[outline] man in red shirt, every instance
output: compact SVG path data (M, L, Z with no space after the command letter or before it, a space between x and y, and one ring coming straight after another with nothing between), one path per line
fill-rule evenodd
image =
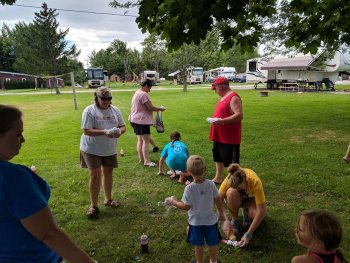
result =
M222 175L224 167L228 167L231 163L239 163L241 138L241 122L243 117L241 97L230 89L229 82L225 77L219 76L213 82L211 89L216 91L216 93L221 97L217 104L214 112L212 116L214 118L211 123L209 139L214 142L212 151L216 169L216 173L213 181L219 185L222 181Z

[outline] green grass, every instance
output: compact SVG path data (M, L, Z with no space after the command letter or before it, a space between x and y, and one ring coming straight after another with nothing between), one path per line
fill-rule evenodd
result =
M48 181L52 189L50 204L58 224L83 248L101 263L123 262L157 262L177 263L188 262L193 255L193 248L186 243L185 229L187 217L186 212L174 209L167 215L163 208L156 203L171 195L181 198L184 186L166 177L156 176L156 168L145 168L139 164L135 148L137 139L127 123L127 132L119 141L125 152L125 157L119 159L119 168L114 171L113 196L123 203L117 210L101 208L100 220L92 221L86 220L85 211L88 204L87 171L79 168L79 144L81 132L80 126L82 110L92 102L92 90L82 89L86 92L77 92L78 111L74 109L73 94L36 94L0 96L0 103L16 105L24 111L24 135L27 141L23 145L21 152L13 161L27 165L36 165L39 174ZM343 221L344 237L342 245L346 258L350 259L350 216L349 212L350 166L341 161L350 140L350 95L338 95L322 93L298 93L271 91L268 97L260 97L257 90L240 90L244 108L243 139L241 147L241 166L254 169L263 181L267 202L268 214L262 225L254 234L254 238L249 248L237 250L220 245L220 262L289 262L294 255L304 253L304 249L296 244L293 232L299 213L305 209L326 209L336 214ZM153 90L150 95L155 105L163 104L167 109L163 114L166 132L158 135L153 128L152 133L159 147L168 143L170 131L179 130L191 153L201 155L206 159L208 167L207 178L213 178L214 166L211 155L211 144L208 140L209 126L204 119L213 113L218 96L208 89L191 89L185 94L168 83L164 84L170 88L164 91ZM113 92L113 103L120 108L126 121L130 110L130 103L135 85L126 84L111 87L115 90L127 87L130 91ZM146 255L140 253L139 237L146 232L150 238L150 253ZM158 162L159 154L151 153L151 160Z

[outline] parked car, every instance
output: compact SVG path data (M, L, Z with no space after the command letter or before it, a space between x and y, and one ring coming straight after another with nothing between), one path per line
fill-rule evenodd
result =
M246 75L244 74L236 74L233 80L234 82L241 83L245 83L246 81Z
M75 83L75 88L83 88L83 86L81 84L77 83Z

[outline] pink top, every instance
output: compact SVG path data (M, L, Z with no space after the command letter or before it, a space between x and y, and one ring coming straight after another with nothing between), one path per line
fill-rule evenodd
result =
M151 111L146 107L145 103L149 101L150 101L150 99L148 93L138 89L135 93L132 99L131 106L131 112L129 117L129 121L137 124L152 125L153 123L153 118L152 111Z

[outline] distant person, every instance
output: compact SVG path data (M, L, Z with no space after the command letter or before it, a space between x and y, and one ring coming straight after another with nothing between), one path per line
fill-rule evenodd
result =
M193 182L185 187L185 189L181 201L177 201L174 197L167 198L170 204L180 209L188 211L188 217L187 242L195 247L195 253L196 261L192 262L202 263L204 262L203 247L205 243L209 246L210 263L217 263L218 249L221 239L217 224L218 220L224 221L226 218L221 199L215 184L210 180L205 179L204 175L206 168L204 159L200 156L196 155L191 155L187 161L187 169L193 178ZM218 211L218 215L213 211L214 203Z
M337 218L329 212L323 211L309 210L302 213L299 218L299 221L295 230L295 234L298 244L306 248L307 250L306 254L293 257L290 263L347 263L342 252L339 248L342 239L343 233L341 224Z
M347 151L344 157L343 158L343 159L346 163L350 163L350 143L347 150Z
M213 142L213 157L215 164L215 176L212 180L219 185L222 181L222 174L224 170L224 167L228 167L232 163L239 163L240 157L241 132L242 128L241 122L243 118L242 104L240 96L235 92L231 91L228 80L225 77L219 76L213 82L211 89L216 91L220 98L213 113L212 118L218 118L211 123L209 139Z
M0 262L56 263L63 262L63 258L72 263L94 263L95 261L76 245L57 225L54 219L48 204L50 196L50 188L46 181L39 176L30 169L22 165L11 163L10 160L18 155L22 144L25 140L23 136L23 129L22 112L18 109L12 106L0 105Z
M158 165L155 163L150 161L149 152L149 146L151 138L150 133L150 126L153 125L153 111L163 111L166 109L163 107L157 107L153 105L148 94L150 91L153 85L151 80L146 80L141 83L141 87L136 91L132 99L131 106L131 112L129 116L129 120L134 130L134 132L137 136L137 150L140 163L147 167L155 167Z
M171 172L171 178L176 178L176 171L180 171L180 177L178 181L179 183L183 183L184 178L188 176L187 171L187 165L186 163L189 156L189 152L186 144L181 141L181 134L177 131L173 131L170 136L170 142L166 144L161 153L159 164L159 174L164 174L163 168L165 161Z
M80 160L82 168L88 168L90 177L89 183L90 201L90 205L87 210L86 214L89 219L94 218L99 214L98 197L101 186L101 180L103 175L104 201L104 206L117 208L120 203L116 200L112 200L113 173L113 169L118 166L117 159L117 142L119 137L126 132L125 122L119 109L112 105L112 94L109 88L103 86L96 89L94 96L95 103L85 108L82 115L82 122L81 127L83 130L80 143Z
M240 236L239 226L237 221L239 209L243 207L243 226L246 230L242 238L241 238L239 246L244 247L252 240L254 231L259 227L266 215L266 205L265 196L262 183L260 179L253 170L246 168L241 168L239 164L231 164L228 168L228 175L224 180L219 189L219 192L223 200L225 200L228 208L232 216L232 224L236 237Z

